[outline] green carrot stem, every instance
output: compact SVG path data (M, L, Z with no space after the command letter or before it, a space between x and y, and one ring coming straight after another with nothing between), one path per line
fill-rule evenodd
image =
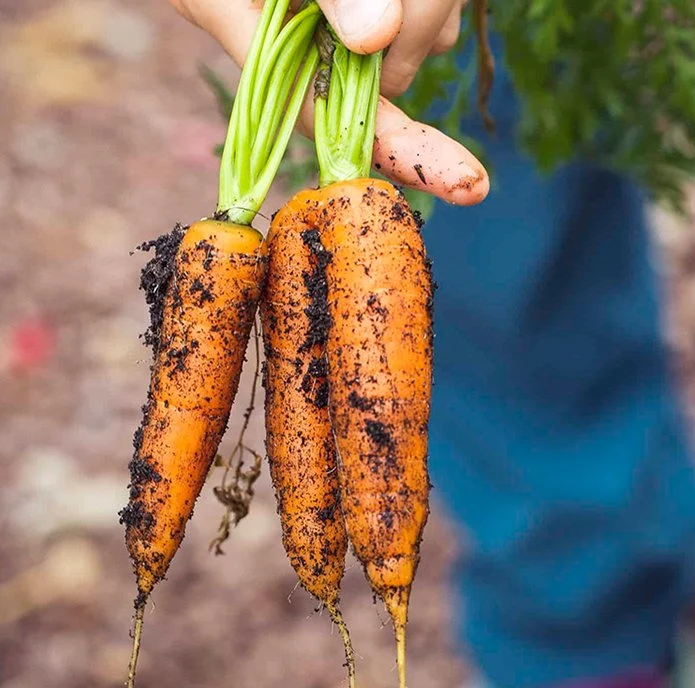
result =
M268 63L273 63L274 68L265 70L259 81L259 96L264 90L268 96L255 98L259 108L258 112L254 111L253 115L259 131L277 131L289 94L293 88L292 69L305 57L308 44L316 29L320 16L318 5L309 5L307 11L296 15L284 29L274 47L274 54L269 57ZM261 137L260 141L255 141L250 161L252 174L259 175L272 147L273 141L271 137Z
M376 136L376 125L379 101L380 97L381 78L381 71L383 60L383 53L380 52L372 56L372 63L369 68L376 72L376 77L372 79L370 97L368 102L367 117L359 122L364 122L364 133L361 138L363 143L362 156L367 165L367 172L365 176L368 176L372 164L374 144Z
M371 169L378 103L382 61L382 52L366 56L352 53L334 37L336 43L331 64L322 63L321 70L330 70L330 80L327 99L324 94L317 97L315 104L315 139L320 172L319 184L323 187L339 181L368 177Z
M306 39L305 33L314 33L320 17L320 11L317 5L312 3L303 11L293 17L281 31L259 70L256 85L256 90L252 104L251 117L252 122L258 122L266 109L265 102L266 96L273 96L272 91L269 87L269 82L272 75L277 75L292 62L292 51ZM286 82L288 74L279 74Z
M318 62L317 52L312 39L320 14L315 1L311 0L283 27L290 0L266 0L246 61L235 98L221 160L219 190L217 211L237 224L250 224L260 208L276 175L309 87Z
M338 60L333 60L331 68L330 85L328 100L328 118L327 125L330 132L337 132L340 121L340 110L346 83L347 74L346 73L346 61L341 58L341 54L345 51L336 49L338 53Z
M218 210L220 206L223 195L233 195L235 190L235 184L243 186L246 181L244 177L244 170L239 170L235 165L234 154L241 147L249 145L247 139L249 132L243 128L246 118L241 119L241 113L249 99L249 87L255 74L269 30L274 11L279 6L285 6L285 12L289 4L289 0L268 0L264 5L247 57L245 65L240 78L229 123L227 136L223 150L220 169L220 185L218 201Z
M278 131L270 154L262 172L251 186L240 196L235 204L228 206L226 210L229 221L239 224L250 224L260 208L269 190L276 175L302 107L304 101L308 93L319 62L318 50L312 45L305 60L297 80L295 88L288 103L285 115Z
M283 22L289 8L290 0L279 0L274 7L267 31L257 57L253 64L248 82L249 92L242 101L241 116L239 124L239 133L245 137L254 132L256 123L252 118L252 109L254 97L258 94L258 75L263 72L265 62L272 53L272 47L279 37ZM242 145L237 148L235 164L237 169L246 172L249 167L252 146L252 142L247 142L251 145Z

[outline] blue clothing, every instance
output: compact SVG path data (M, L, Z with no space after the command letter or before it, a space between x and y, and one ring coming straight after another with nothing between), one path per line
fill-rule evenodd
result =
M485 135L476 116L466 129L484 143L495 172L489 200L473 209L457 209L440 205L424 232L439 288L435 300L435 381L431 427L431 467L434 498L443 499L450 513L467 527L472 547L456 574L456 585L464 600L464 640L486 675L499 688L535 688L578 678L609 675L634 666L660 664L670 657L677 619L695 589L695 477L661 338L656 286L640 192L624 179L586 164L572 164L545 179L514 145L515 102L510 82L499 74L491 106L499 128L495 139Z

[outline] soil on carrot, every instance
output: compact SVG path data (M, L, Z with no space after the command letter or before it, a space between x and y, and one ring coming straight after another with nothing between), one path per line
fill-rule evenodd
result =
M321 242L318 230L314 229L304 230L301 236L305 244L311 252L314 260L314 269L309 273L304 274L304 282L309 295L310 303L306 311L309 321L309 327L306 339L300 350L306 351L317 345L325 344L331 327L331 317L328 311L328 288L326 276L326 267L332 259L331 253L324 248Z
M169 283L174 272L176 255L182 239L188 227L177 223L170 232L162 235L155 239L143 243L138 246L138 250L148 252L154 248L154 255L141 270L140 288L145 292L145 300L149 307L150 319L150 325L143 335L145 343L156 353L159 347L165 299Z
M382 422L371 420L366 420L365 425L365 431L369 437L377 447L384 447L390 449L393 447L393 440L392 435L388 428Z
M373 409L376 403L376 401L357 394L357 393L354 389L350 394L348 398L348 402L351 407L363 411L368 411Z
M302 379L301 388L309 402L321 409L328 407L329 395L329 386L326 378L327 374L327 364L325 358L318 358L311 361L305 374Z

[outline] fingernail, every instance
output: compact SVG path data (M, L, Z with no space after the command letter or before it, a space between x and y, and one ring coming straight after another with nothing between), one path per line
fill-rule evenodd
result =
M383 18L389 8L390 0L337 0L335 7L336 19L342 38L350 40L358 40L369 33Z

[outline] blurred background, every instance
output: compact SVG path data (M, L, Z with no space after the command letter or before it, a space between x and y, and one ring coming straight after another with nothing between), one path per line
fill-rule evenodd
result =
M189 222L212 212L217 195L217 161L212 152L226 129L199 71L203 63L232 81L236 74L231 62L208 36L182 21L164 0L0 0L0 206L4 220L0 243L0 567L0 685L4 688L110 687L123 685L128 657L134 582L117 515L126 500L132 434L139 421L148 379L149 354L138 337L147 327L147 310L137 282L146 255L132 252L138 244L165 232L177 221ZM315 614L312 599L299 588L282 549L273 496L264 472L249 518L234 532L221 558L207 552L223 510L211 493L220 476L212 474L167 581L158 587L148 608L139 673L141 685L265 687L279 685L330 688L344 685L342 645L326 616ZM410 627L410 685L435 688L462 685L467 669L453 651L449 577L461 539L435 503L414 593ZM674 371L690 410L695 409L695 225L655 211L656 253L669 306L664 330L674 351ZM351 560L344 584L344 611L354 637L363 684L377 688L395 683L392 634L384 613L374 604L359 567ZM261 416L253 417L251 445L262 449ZM279 207L284 191L277 188L266 206ZM242 410L250 388L247 374L239 396ZM234 438L241 419L237 409L227 438Z

